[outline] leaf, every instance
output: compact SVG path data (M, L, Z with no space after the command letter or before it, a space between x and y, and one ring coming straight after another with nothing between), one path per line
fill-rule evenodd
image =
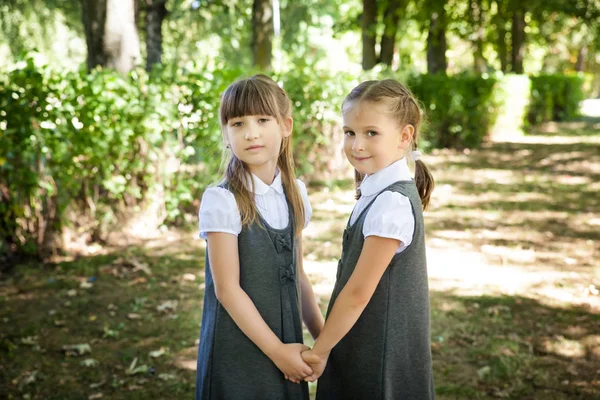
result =
M137 360L137 356L132 362L129 367L126 371L126 375L134 375L148 372L149 368L149 366L144 364L145 365L137 366L136 368Z
M91 347L89 344L85 343L86 344L66 345L62 345L62 349L66 354L68 356L79 356L87 353L91 353Z
M104 385L107 382L105 381L100 381L102 382L94 383L93 383L88 386L92 389L95 389L100 387Z
M480 379L484 379L491 371L491 370L490 366L485 366L479 369L478 369L477 373Z
M176 375L163 373L158 375L158 378L164 381L173 380L177 378Z
M165 354L166 353L166 349L163 347L162 347L158 350L157 350L149 352L149 355L153 358L157 358Z
M24 386L32 384L36 382L36 379L39 371L35 370L30 372L26 372L26 376L23 378L19 384L19 388L21 391Z
M190 273L187 273L183 275L183 280L190 281L194 281L196 280L196 276L195 275Z
M96 393L89 396L88 395L88 400L100 399L104 397L103 393Z
M140 319L141 319L141 315L136 313L129 313L127 316L128 318L133 320Z
M38 336L29 336L27 337L21 338L21 342L22 344L34 346L37 345Z
M169 300L156 307L157 311L162 312L170 312L175 311L178 305L178 301L176 300Z
M83 366L88 367L95 367L99 365L99 362L96 360L91 358L87 358L87 359L82 360L80 364Z

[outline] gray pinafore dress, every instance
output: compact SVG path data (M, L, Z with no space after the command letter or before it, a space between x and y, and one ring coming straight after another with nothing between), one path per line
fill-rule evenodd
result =
M296 384L288 381L277 367L240 329L217 300L207 251L205 269L205 289L199 348L196 387L196 400L308 400L307 382ZM294 239L294 216L288 203L290 221L286 229L274 229L259 215L260 223L244 226L238 237L238 245L240 269L240 286L252 300L263 319L283 343L303 343L298 280L296 270L296 248Z
M356 323L347 334L332 350L325 370L318 382L317 400L433 400L435 395L432 370L430 340L430 316L423 219L420 197L413 181L399 181L382 190L400 193L410 200L415 220L415 228L412 243L402 252L394 256L382 277L370 301ZM337 279L329 306L328 315L337 297L348 281L356 265L364 244L363 224L374 199L361 213L353 225L348 225L344 232L342 257L338 265Z

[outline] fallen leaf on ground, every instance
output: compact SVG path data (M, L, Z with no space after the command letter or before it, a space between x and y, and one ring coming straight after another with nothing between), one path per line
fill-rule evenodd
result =
M107 382L105 381L100 381L102 382L94 383L93 383L88 386L92 389L95 389L100 387L104 385Z
M62 349L66 354L68 356L77 356L82 355L87 353L91 353L91 347L90 345L86 343L86 344L64 345L63 344Z
M21 343L26 345L30 345L34 346L37 345L38 336L30 336L22 338L21 339Z
M149 352L149 355L154 358L157 358L165 354L166 353L166 349L163 347L162 347L158 350L157 350Z
M166 312L173 311L177 308L178 304L178 300L169 300L156 307L157 311L162 312Z
M136 366L137 362L137 356L132 362L127 370L125 371L126 375L135 375L141 373L146 373L149 369L148 365L143 364L145 365Z
M176 376L172 374L159 374L158 378L165 381L172 380L176 379Z
M95 367L99 365L99 362L96 360L91 358L87 358L89 359L82 360L80 364L83 366L88 367Z

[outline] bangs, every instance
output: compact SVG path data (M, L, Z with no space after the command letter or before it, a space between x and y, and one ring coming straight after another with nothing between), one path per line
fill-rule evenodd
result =
M265 85L251 79L247 79L233 83L223 94L221 100L219 112L221 125L225 126L229 120L234 118L252 115L265 115L277 118L278 115L276 103L272 93Z

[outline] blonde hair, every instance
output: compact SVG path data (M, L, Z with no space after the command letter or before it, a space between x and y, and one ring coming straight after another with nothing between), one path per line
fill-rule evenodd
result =
M421 110L414 96L409 89L393 79L386 79L384 80L374 80L362 82L350 92L344 100L342 106L342 111L344 114L355 105L361 102L382 103L388 105L388 113L402 126L409 124L414 127L414 132L412 141L411 150L417 150L418 146L419 129L421 121ZM420 196L423 209L426 209L429 204L431 194L435 186L433 177L427 167L422 160L415 161L415 182ZM364 175L355 170L355 182L357 190L357 198L361 197L359 196L358 187L364 178Z
M248 78L235 81L222 93L219 111L219 116L224 142L227 123L232 118L255 115L266 115L276 118L280 127L284 130L284 120L291 117L291 102L285 91L279 87L275 81L264 75L258 74ZM249 225L258 220L258 213L253 197L254 187L247 187L249 183L253 186L253 182L250 178L250 173L245 163L235 156L232 151L230 154L225 172L225 178L237 202L241 215L242 225ZM302 198L297 185L295 176L291 137L283 137L277 164L280 171L284 190L292 211L295 224L295 233L300 235L305 223L305 212Z

